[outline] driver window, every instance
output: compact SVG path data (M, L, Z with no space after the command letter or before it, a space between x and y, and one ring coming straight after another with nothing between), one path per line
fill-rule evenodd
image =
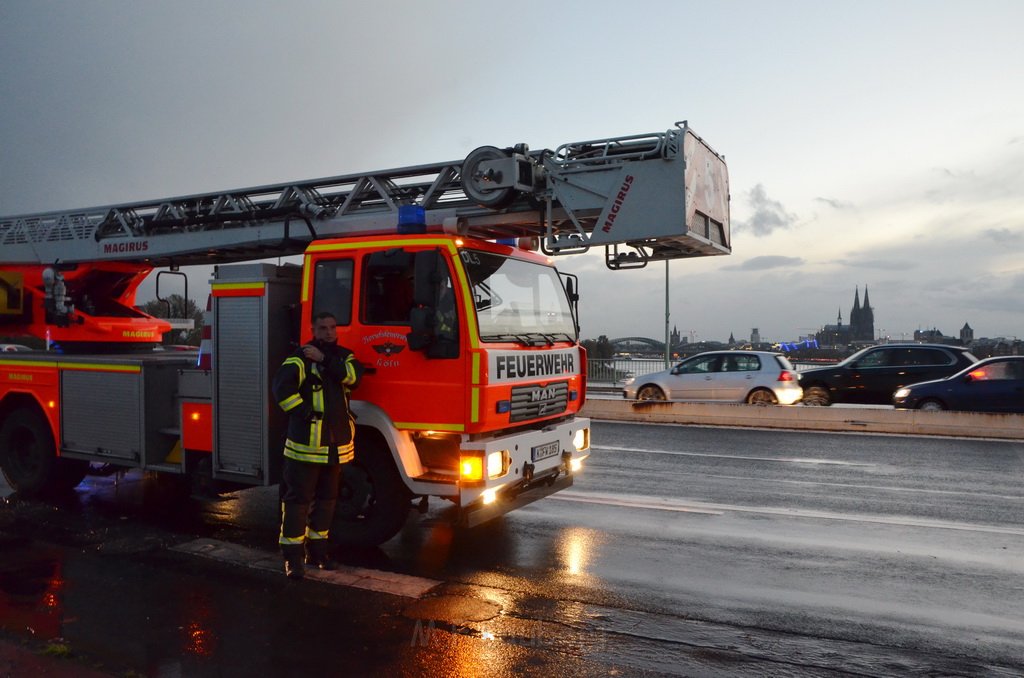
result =
M686 363L684 363L680 372L682 374L698 374L715 372L717 364L719 361L719 356L711 356Z
M1011 364L1007 362L994 362L987 365L970 373L975 380L1006 380L1018 378L1011 370Z
M857 366L861 368L868 367L881 367L890 365L890 355L891 351L887 349L872 351L865 355L858 361Z
M313 308L316 312L325 311L331 312L335 316L338 325L349 325L351 321L354 261L350 259L321 261L317 263L314 270Z
M363 274L362 314L364 323L370 325L409 325L409 317L413 304L413 258L410 252L399 249L371 253L364 259Z

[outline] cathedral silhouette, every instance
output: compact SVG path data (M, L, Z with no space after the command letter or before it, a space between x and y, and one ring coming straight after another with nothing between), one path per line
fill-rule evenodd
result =
M844 346L856 343L873 343L875 334L873 309L870 304L868 289L865 285L864 303L861 305L859 293L859 287L855 289L855 298L849 317L849 324L843 325L841 308L837 316L837 323L833 325L826 325L817 333L816 338L821 346Z

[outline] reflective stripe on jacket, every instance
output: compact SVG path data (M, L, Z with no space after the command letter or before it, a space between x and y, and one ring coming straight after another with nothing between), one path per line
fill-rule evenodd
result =
M353 459L355 424L349 405L348 391L359 383L363 368L351 352L341 346L318 346L326 356L322 363L315 363L304 357L301 348L285 360L275 374L273 381L273 395L278 404L288 415L287 439L284 448L284 456L300 461L314 463L347 463ZM337 450L337 456L330 453L333 445Z

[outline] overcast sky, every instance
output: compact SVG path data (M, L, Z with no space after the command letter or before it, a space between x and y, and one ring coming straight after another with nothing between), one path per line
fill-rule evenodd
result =
M878 330L896 338L934 327L954 336L967 321L979 336L1024 336L1024 21L1021 0L899 0L844 2L530 1L512 3L303 1L189 2L0 0L0 215L10 215L162 197L452 160L479 146L525 142L535 149L586 139L665 130L683 118L728 161L732 195L733 255L670 263L670 324L698 340L748 337L755 326L767 340L792 340L850 313L855 288L868 288ZM665 264L638 271L607 271L600 254L565 257L558 266L581 275L583 336L665 335Z

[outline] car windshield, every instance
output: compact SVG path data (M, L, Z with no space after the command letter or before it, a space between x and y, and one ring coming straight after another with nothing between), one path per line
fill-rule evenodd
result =
M548 266L477 250L463 249L459 252L469 278L481 340L485 342L509 341L532 342L574 341L576 337L575 324L566 294L556 270Z

